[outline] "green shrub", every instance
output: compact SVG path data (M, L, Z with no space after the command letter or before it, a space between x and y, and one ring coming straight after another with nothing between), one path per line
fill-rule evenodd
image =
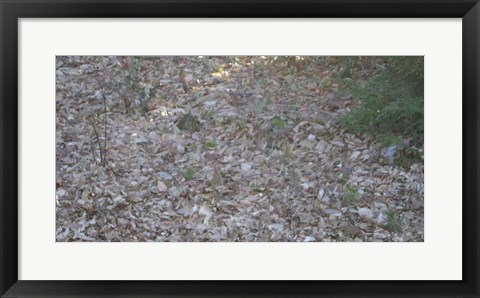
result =
M372 135L385 145L402 145L405 140L409 140L411 145L423 144L424 124L423 57L389 57L383 59L384 70L367 79L348 80L345 85L360 102L356 107L340 118L339 123L348 130L358 134L367 133Z
M360 195L357 190L353 187L348 185L344 185L343 192L343 200L345 203L345 204L349 206L358 203L360 196Z
M185 179L185 180L190 181L188 180L193 180L195 178L197 171L195 167L190 167L188 168L187 168L183 175Z
M197 117L189 113L181 117L177 123L177 127L182 130L186 130L191 132L195 132L199 130L200 123L197 118Z
M349 179L349 177L348 173L341 173L338 178L337 181L339 183L343 186L345 186L347 183Z
M279 117L275 117L271 119L271 126L276 129L281 129L285 127L287 123L285 120Z
M400 221L398 215L396 211L392 209L391 209L387 211L387 222L385 226L385 228L391 232L401 232L401 226Z
M216 146L217 145L215 141L214 141L208 140L210 141L206 141L203 145L204 149L209 150L214 149Z

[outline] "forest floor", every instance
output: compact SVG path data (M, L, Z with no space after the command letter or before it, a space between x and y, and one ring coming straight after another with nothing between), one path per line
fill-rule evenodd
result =
M197 241L312 241L361 242L384 241L424 241L424 172L423 161L402 168L382 156L381 146L370 136L349 134L336 123L338 118L359 101L343 91L338 75L338 66L334 58L294 62L290 59L266 60L261 57L68 57L57 57L56 84L56 241L128 241L132 242Z

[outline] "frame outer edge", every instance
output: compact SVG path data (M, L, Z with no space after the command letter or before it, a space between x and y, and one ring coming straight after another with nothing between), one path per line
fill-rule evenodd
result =
M8 289L18 283L18 184L18 117L18 91L17 87L18 71L18 27L17 18L19 13L11 2L0 0L1 32L1 51L0 58L1 63L0 90L0 159L0 198L0 232L0 295L4 295Z
M3 145L1 141L4 138L3 129L4 128L2 119L4 111L3 106L4 91L3 86L3 78L4 68L0 67L0 163L4 160L3 149ZM1 26L0 35L0 66L3 64L3 37L5 29L4 4L1 0L0 2L0 22ZM4 235L6 231L4 224L2 220L0 220L0 264L3 264L6 257L5 253L4 244ZM4 266L0 266L0 295L2 295L6 292L7 288L8 281L6 275L6 270ZM3 183L4 185L3 176L3 163L0 167L0 216L4 216L5 209L3 205Z
M462 150L463 154L463 200L463 218L462 222L463 228L463 244L467 243L470 245L462 247L463 269L463 280L466 284L473 295L472 297L479 297L479 269L480 265L479 236L480 229L478 217L480 213L479 203L480 185L479 177L480 165L479 155L480 141L480 123L479 119L480 111L480 11L480 3L478 3L463 17L462 42L462 52L463 68L462 72L463 80L462 86L463 92L463 129L463 146Z
M0 0L0 16L1 20L0 39L0 63L1 67L0 76L0 193L0 266L0 296L5 297L13 297L15 291L6 291L10 288L22 288L23 281L18 282L18 224L17 220L18 212L17 202L18 194L17 185L10 185L6 183L18 178L18 149L17 140L18 125L17 121L18 111L17 103L18 93L17 87L18 71L18 27L17 18L22 14L27 2L17 2L15 7L13 2ZM470 291L465 297L479 297L478 281L479 273L479 227L478 222L479 208L478 197L480 186L478 179L479 165L478 151L480 143L479 133L480 129L479 117L480 113L479 97L480 73L479 65L480 59L480 39L479 30L480 6L477 2L473 8L463 17L463 80L463 110L465 114L463 121L464 128L469 127L463 130L463 161L464 187L464 194L463 199L465 215L463 219L463 239L469 239L470 246L463 248L464 263L463 274L464 280ZM24 292L16 294L32 296L43 296L34 292ZM465 148L465 142L469 139L469 148ZM6 174L17 177L7 179ZM33 1L37 3L43 3L47 1ZM467 99L470 105L466 109ZM475 197L466 197L475 193ZM464 259L468 256L474 259ZM466 167L468 160L471 164ZM86 3L91 1L77 1ZM33 288L39 290L40 286Z

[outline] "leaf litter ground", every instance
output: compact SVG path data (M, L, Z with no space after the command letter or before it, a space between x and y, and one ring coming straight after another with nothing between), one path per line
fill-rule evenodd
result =
M424 241L423 198L424 181L423 164L415 163L406 168L396 166L382 158L380 146L368 136L350 134L336 124L339 115L348 112L355 101L342 95L342 86L337 74L338 68L333 58L311 59L291 64L291 59L270 59L262 57L142 57L128 60L124 57L70 57L57 57L56 86L56 241L128 241L132 242L197 241L305 241L369 242L376 241ZM105 118L107 123L105 165L101 161ZM103 98L107 105L106 115Z

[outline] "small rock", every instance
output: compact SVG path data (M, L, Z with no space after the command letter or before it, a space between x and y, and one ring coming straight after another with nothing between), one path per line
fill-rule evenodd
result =
M117 204L124 201L124 198L121 196L115 196L117 197L113 198L113 202L116 204Z
M176 148L178 153L183 154L185 151L185 146L183 144L179 143L178 143Z
M358 211L358 213L360 217L369 218L373 218L374 214L372 210L368 208L359 208Z
M61 188L60 188L56 191L56 195L58 195L60 197L64 196L66 193L65 189Z
M398 149L398 146L394 145L389 147L388 147L382 150L382 155L389 163L393 163L394 159L394 155L395 155Z
M411 206L413 210L417 210L423 208L424 204L424 201L420 199L413 197L411 201Z
M101 92L97 90L94 95L97 100L99 100L103 99L103 96Z

